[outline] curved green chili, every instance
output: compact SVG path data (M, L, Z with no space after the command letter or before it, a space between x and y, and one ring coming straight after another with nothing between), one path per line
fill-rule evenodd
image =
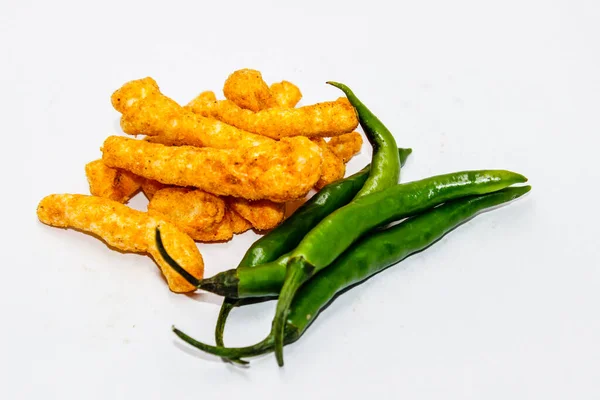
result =
M226 270L212 277L201 280L198 286L199 288L219 295L238 299L269 296L278 296L285 278L287 264L289 260L289 254L275 261L257 266L251 269L247 268ZM458 181L461 192L465 195L477 194L478 186L478 180L490 179L504 177L501 184L505 187L517 182L524 182L525 178L517 174L497 170L495 174L481 173L478 178L474 177L468 182L453 174L430 178L424 181L437 181L437 191L445 188L449 190L455 188ZM400 202L412 198L412 203L418 205L419 199L414 196L430 196L429 189L425 190L426 187L434 185L423 184L424 180L400 185L393 189L389 189L385 192L390 194L386 201L390 203ZM332 249L335 241L332 237L327 246L323 246L323 252L334 251L339 252L339 249ZM355 216L359 218L367 212L371 213L380 211L381 206L373 206L372 210L367 210ZM407 194L408 199L403 199L402 192L409 192L414 189L413 194ZM386 199L386 195L380 195L381 199ZM462 196L459 192L454 198ZM346 228L351 231L355 228ZM398 193L392 196L392 192ZM354 226L353 222L348 226Z
M383 124L354 94L346 85L335 82L327 82L343 91L357 112L360 123L373 149L371 168L367 181L355 197L353 202L370 195L377 193L398 183L400 175L400 165L395 138ZM286 278L277 305L272 329L274 333L276 358L279 365L283 367L283 333L285 322L285 317L295 292L307 280L320 268L325 266L316 265L302 254L307 248L294 252L287 265ZM304 238L300 246L310 247ZM332 229L349 228L341 225ZM322 226L323 222L328 223L326 219L318 226ZM331 227L325 230L332 231ZM345 250L345 246L340 252Z
M371 165L368 165L360 171L344 179L326 185L299 208L286 220L267 234L258 240L247 250L238 267L251 267L275 260L282 255L292 250L315 225L332 212L351 201L364 186L370 174ZM412 153L412 149L395 148L394 150L402 165L406 162L407 157Z
M433 244L450 231L484 210L510 201L523 195L530 190L530 185L505 189L492 193L455 200L406 220L397 225L364 238L337 258L331 266L321 272L300 288L291 305L284 332L284 340L287 345L297 340L325 307L342 291L363 281L414 253L422 250ZM255 356L273 351L275 343L273 333L256 345L239 348L228 348L211 346L195 340L173 327L177 335L192 346L209 353L239 362L241 357Z
M396 185L384 190L360 198L337 210L324 219L313 229L309 232L291 254L288 262L285 281L278 298L273 327L276 359L279 365L283 367L283 332L286 316L294 295L300 286L316 273L327 266L363 234L378 226L421 212L444 202L469 195L483 194L502 189L515 183L525 182L526 178L522 175L507 171L469 171L437 176L410 183Z
M369 176L370 164L361 171L343 180L329 184L323 188L303 205L287 220L257 241L248 249L238 267L239 268L256 266L273 260L295 247L307 232L325 217L338 208L348 203L358 192ZM227 317L233 308L244 304L232 298L225 298L220 310L215 329L215 338L217 345L224 346L223 335ZM399 148L398 154L401 165L404 165L412 150Z
M335 210L351 201L362 187L369 175L371 165L367 165L364 169L349 177L327 185L313 196L280 225L258 240L249 248L240 262L238 268L252 267L272 261L291 250L300 242L306 233L325 217ZM245 304L236 299L226 297L222 304L217 321L215 331L215 338L217 345L224 346L223 333L228 315L234 307ZM397 152L401 165L404 165L408 157L412 153L412 149L397 148ZM252 302L260 301L253 298Z
M398 183L400 175L400 163L397 152L397 147L395 139L391 132L384 125L355 95L350 88L341 83L329 81L327 83L343 91L351 104L355 109L358 115L360 124L364 131L366 136L373 148L372 163L372 168L369 177L362 188L355 197L358 198L389 187Z

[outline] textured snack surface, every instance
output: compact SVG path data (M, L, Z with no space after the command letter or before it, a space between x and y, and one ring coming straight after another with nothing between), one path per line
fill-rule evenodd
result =
M315 186L316 189L320 189L326 185L343 178L345 174L345 165L341 158L338 157L332 152L323 138L313 138L313 142L320 146L322 153L322 160L323 158L321 176Z
M172 257L192 275L200 280L203 276L204 268L203 259L194 242L190 237L165 220L131 208L112 200L94 196L67 194L55 194L48 196L41 200L38 206L37 213L39 220L48 225L65 228L73 228L95 234L101 238L110 246L126 252L148 253L154 258L166 279L171 290L178 293L194 291L195 287L189 283L163 260L158 251L155 240L155 230L159 226L165 248Z
M252 69L243 69L233 72L226 80L223 88L223 92L226 98L243 109L247 109L252 111L256 111L277 106L276 100L273 96L269 87L264 81L260 72Z
M228 206L246 220L250 222L253 227L259 230L267 230L276 227L283 219L285 215L285 203L277 203L267 200L250 201L242 198L228 197L226 201Z
M280 141L244 149L224 150L187 146L171 147L123 137L113 136L106 139L103 146L103 160L107 166L125 169L143 177L156 180L162 183L180 186L193 186L214 194L246 198L252 200L267 199L277 202L283 202L300 198L306 195L318 180L321 173L321 149L305 137L285 138Z
M276 139L294 136L319 137L331 137L351 132L358 126L358 118L354 109L346 99L320 103L297 108L270 108L255 112L241 108L231 101L227 100L212 102L205 98L195 98L188 106L194 113L212 117L243 130Z
M86 176L90 187L90 192L92 195L106 198L122 203L126 203L133 195L137 193L140 188L143 178L137 176L127 171L109 167L105 165L101 159L86 164L85 169Z
M270 142L269 139L256 134L247 132L212 118L207 118L192 112L161 93L155 81L150 77L142 79L130 81L114 92L111 98L114 108L122 114L121 125L124 132L135 135L140 134L160 137L156 140L175 145L185 145L204 146L224 149L242 147L249 147Z
M360 151L362 146L363 142L362 136L357 132L352 132L340 136L332 137L327 144L330 150L337 156L342 159L345 164L355 155Z
M301 99L302 98L302 94L300 90L297 86L292 83L288 81L283 81L278 83L274 83L270 86L271 92L276 102L278 107L285 108L294 108Z

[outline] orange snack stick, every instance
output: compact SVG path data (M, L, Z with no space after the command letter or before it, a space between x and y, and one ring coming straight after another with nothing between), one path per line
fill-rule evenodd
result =
M155 180L140 177L141 181L141 189L144 194L148 200L152 200L153 197L158 191L169 187L169 186Z
M165 141L172 144L202 146L225 149L230 148L249 147L270 142L267 138L241 130L218 120L203 117L183 108L173 100L162 94L154 80L150 77L129 82L113 93L111 100L114 108L122 114L121 127L128 134L142 134L150 136L159 136Z
M323 138L314 138L312 141L318 144L322 151L322 166L321 175L315 186L316 189L319 190L326 185L343 178L345 174L345 165L341 158L337 157L329 148L327 144Z
M169 216L168 220L172 222L189 234L188 229L193 231L198 230L202 231L211 229L223 220L226 208L225 202L217 196L205 192L201 190L196 190L188 188L172 187L159 190L155 193L148 205L148 212L152 215L155 211ZM185 225L186 229L182 229Z
M273 83L270 87L271 93L278 107L283 108L294 108L302 98L302 94L300 90L297 86L290 82L284 80L284 81L277 83Z
M42 199L37 208L37 214L40 221L48 225L64 228L72 228L91 233L98 236L110 246L123 251L150 254L158 265L166 279L169 287L175 293L193 292L196 288L175 271L163 260L156 246L155 237L156 228L160 227L163 243L170 256L186 269L190 274L199 279L203 278L204 266L202 257L197 247L192 239L173 225L158 217L133 209L115 201L104 198L93 196L70 194L53 194Z
M232 230L234 234L239 234L247 231L253 227L252 223L243 217L237 212L230 207L227 207L229 214L230 212ZM280 203L283 205L285 203Z
M139 191L141 183L143 179L127 171L106 166L101 159L98 159L85 165L85 172L89 185L91 194L97 196L113 200L121 203L125 203L134 195Z
M270 108L255 112L241 108L231 101L225 100L210 102L205 99L196 98L188 105L191 111L200 115L211 116L219 120L244 130L276 139L294 136L319 137L330 137L352 132L358 125L358 120L355 110L345 98L334 101L319 103L313 105L296 108Z
M156 180L162 183L179 186L193 186L213 194L246 198L252 200L267 199L277 202L283 202L304 197L318 180L321 172L321 152L320 147L304 137L285 138L280 141L249 148L225 150L187 146L173 147L111 135L103 144L103 160L107 166L125 169L143 177Z
M202 92L186 105L184 108L196 114L206 117L212 118L213 111L211 110L216 106L217 100L214 92L210 91Z
M265 109L278 106L277 102L272 94L270 89L263 79L260 72L252 69L242 69L232 73L226 80L223 88L223 92L226 98L241 108L256 112Z
M285 214L285 203L277 203L267 200L262 200L252 201L241 198L228 197L226 201L229 208L237 213L251 224L255 228L259 230L266 230L274 228L282 222Z
M337 156L342 159L345 164L355 155L359 152L362 146L363 142L362 135L361 137L360 133L355 131L350 133L334 137L331 138L327 143L327 147Z
M156 193L149 205L149 213L164 219L172 223L196 241L207 242L228 241L237 233L241 233L251 228L251 224L229 208L221 198L206 193L200 190L192 190L180 188L163 189L167 192L161 194L162 190ZM212 221L210 209L218 206L218 212ZM192 216L205 214L205 217L200 217L203 222L198 221ZM211 201L206 202L207 197L212 196Z

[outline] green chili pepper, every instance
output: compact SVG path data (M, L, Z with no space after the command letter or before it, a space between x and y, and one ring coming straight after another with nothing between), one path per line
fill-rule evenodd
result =
M302 206L289 218L251 246L240 263L237 267L251 267L274 260L292 249L300 242L304 235L326 216L338 208L346 204L355 196L369 176L370 166L368 164L365 168L349 177L325 186ZM201 281L194 277L171 258L164 248L158 227L155 236L159 252L166 262L192 285L198 286ZM397 153L403 166L411 153L412 149L398 148Z
M287 254L278 260L260 265L253 268L245 268L226 270L212 277L204 279L199 282L198 288L223 296L240 299L257 297L278 296L285 279L287 262L288 263L291 255ZM525 178L520 175L505 171L483 171L477 177L473 177L468 181L459 177L464 173L445 175L420 181L399 185L384 192L389 193L394 192L398 193L414 191L413 194L405 195L413 198L412 202L418 205L419 199L413 197L420 196L428 197L432 195L427 187L437 187L437 190L452 190L458 186L465 196L484 192L478 192L482 180L505 179L502 184L505 187L517 182L524 182ZM396 194L394 199L391 195L385 202L390 203L400 203L404 200L401 195ZM331 241L324 241L328 245L322 247L322 251L340 251L331 249L335 241L332 237ZM373 206L372 210L368 210L355 217L379 211L380 206ZM461 197L458 193L454 198ZM385 200L385 195L380 197ZM350 208L351 204L344 208ZM353 227L347 230L352 231ZM426 207L419 210L428 209ZM493 186L490 191L494 190Z
M357 112L361 126L373 148L371 167L370 173L363 187L355 197L352 203L367 196L377 193L398 183L400 175L400 164L398 155L396 150L397 146L393 135L381 122L354 94L348 87L340 83L328 82L330 84L342 90ZM285 282L278 300L272 329L274 333L276 359L279 365L283 367L283 333L285 322L285 317L294 295L298 288L316 272L327 264L319 265L319 260L315 258L316 264L311 261L310 257L306 257L308 249L316 244L305 238L294 252L287 265ZM334 220L334 228L316 229L315 239L319 237L319 230L335 234L335 230L349 228L343 225L336 226ZM331 222L326 219L318 225L326 224ZM343 247L339 253L334 253L336 257L347 247ZM311 232L315 232L314 228ZM348 242L348 246L352 243Z
M306 233L325 217L335 210L351 201L362 187L369 176L370 165L367 165L364 169L349 177L325 186L298 209L286 221L258 240L248 249L237 268L252 267L272 261L294 248L302 239ZM215 333L215 340L218 346L224 346L223 333L228 315L234 307L271 299L273 298L269 296L262 299L242 300L226 297L223 301L216 324ZM408 157L412 153L412 149L397 148L400 164L404 165Z
M246 252L238 267L250 267L265 263L276 259L287 252L292 250L313 227L325 217L335 210L351 201L353 197L357 195L368 179L371 165L367 165L364 169L349 177L327 185L318 192L299 208L286 220L280 225L254 243ZM413 149L396 148L395 153L403 165Z
M287 345L297 340L325 307L342 291L359 283L407 257L430 246L456 227L465 222L483 210L508 202L525 194L530 190L530 186L523 186L504 189L493 193L459 199L450 202L411 218L385 230L380 231L362 239L354 246L346 251L328 268L322 271L300 288L292 303L286 321L284 333L284 341ZM238 362L243 362L239 358L254 356L274 351L275 342L273 333L256 345L239 348L228 348L211 346L195 340L174 327L174 332L183 340L200 350Z
M279 295L272 329L274 333L276 359L279 365L283 367L283 330L288 309L298 288L315 274L327 266L363 234L378 226L421 212L444 202L469 195L489 193L526 180L524 176L508 171L468 171L434 177L411 183L396 185L384 190L360 198L337 210L324 219L306 235L289 257L284 284Z
M385 126L354 94L347 86L341 83L328 81L327 83L342 90L350 102L357 112L360 124L364 131L367 138L373 147L372 166L369 177L362 188L355 197L358 198L389 187L398 183L400 175L400 165L395 138L392 134Z

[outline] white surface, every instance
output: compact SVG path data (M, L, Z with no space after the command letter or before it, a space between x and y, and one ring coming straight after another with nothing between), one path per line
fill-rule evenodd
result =
M2 320L0 347L0 397L53 399L302 398L511 399L598 399L600 395L600 279L598 189L600 82L600 7L598 1L403 1L392 9L392 1L301 1L287 8L275 2L130 2L4 1L0 5L0 108L2 112L3 229ZM523 172L534 186L530 196L462 226L428 251L418 254L341 297L325 312L298 343L285 349L286 368L278 369L272 355L253 360L251 369L238 369L182 346L169 330L172 323L199 339L211 342L220 299L206 294L188 297L170 293L149 257L117 254L92 237L41 225L34 214L39 199L51 193L88 191L83 164L100 156L99 148L105 137L119 131L118 114L110 105L109 95L128 80L152 75L166 94L183 103L204 89L219 91L229 72L245 67L260 69L268 82L286 79L298 84L304 93L303 104L336 98L341 93L323 83L332 79L347 83L396 134L399 145L413 147L414 153L403 172L404 181L462 169L503 168ZM268 332L274 304L254 306L234 313L225 338L229 345L251 344ZM201 245L207 276L235 265L255 236L251 232L223 245ZM351 173L369 161L367 148L349 167ZM138 196L132 204L142 209L144 201Z

